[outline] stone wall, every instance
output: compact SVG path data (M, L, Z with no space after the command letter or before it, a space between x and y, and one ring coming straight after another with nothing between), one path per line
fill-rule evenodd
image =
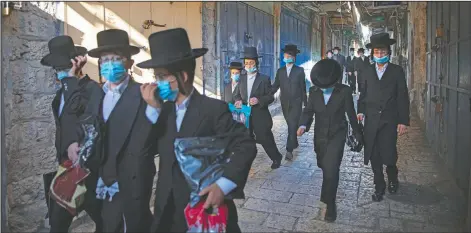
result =
M416 110L421 121L425 121L425 101L427 88L426 81L426 44L427 38L426 34L427 26L426 22L427 18L426 8L428 4L425 2L409 2L409 8L411 17L410 19L413 30L413 36L412 40L413 46L413 50L409 50L412 57L409 61L413 62L411 69L412 74L412 87L409 88L413 90L413 101L412 103Z
M219 58L218 60L216 45L217 47L217 11L216 13L217 3L215 2L202 2L202 25L203 47L208 48L208 52L203 56L203 76L205 80L205 88L211 92L216 93L220 96L221 91L219 85L220 87L220 72L218 71L219 67Z
M13 232L31 232L36 230L47 211L44 196L42 174L55 170L55 160L54 137L55 127L51 109L51 103L55 93L53 71L40 65L40 59L48 53L47 42L53 37L62 33L63 24L55 18L58 13L59 3L47 2L23 2L22 10L13 10L10 16L3 17L2 24L2 80L5 105L1 107L4 112L5 142L5 148L7 159L7 201L8 225ZM2 189L6 190L3 182Z

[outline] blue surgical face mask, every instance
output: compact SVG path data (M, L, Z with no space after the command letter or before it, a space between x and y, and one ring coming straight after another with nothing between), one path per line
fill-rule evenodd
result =
M321 88L322 92L325 94L331 94L333 92L334 88L335 87L332 87L328 88Z
M291 58L285 58L282 60L286 63L294 63L294 59L290 57Z
M249 73L254 73L257 69L255 66L251 68L249 68L245 67L245 70Z
M233 74L232 76L231 74L231 78L236 82L238 82L240 78L240 74Z
M388 62L389 60L389 56L387 55L385 56L384 56L380 58L379 58L375 56L374 55L374 60L376 63L383 64Z
M57 74L57 79L59 80L63 80L62 79L69 76L69 74L68 74L70 70L71 69L65 69L67 70L63 70L57 71L56 76Z
M336 50L333 51L334 54L338 54L338 51Z
M125 78L127 73L123 63L119 61L110 61L104 63L100 65L100 74L107 80L112 83L118 83Z
M166 81L157 81L157 83L159 91L159 97L163 100L174 101L177 99L178 93L178 89L174 90L171 89L171 87L170 82L165 80Z

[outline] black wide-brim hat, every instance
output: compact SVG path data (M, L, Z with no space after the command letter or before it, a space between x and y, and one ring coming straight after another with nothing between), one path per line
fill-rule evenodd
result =
M366 46L367 49L382 47L388 47L396 43L396 40L391 38L390 39L389 33L383 33L385 32L377 34L371 36L370 39L370 44L369 42Z
M130 45L128 33L126 31L118 29L107 29L109 30L100 31L97 35L97 41L98 47L89 51L88 55L95 58L99 58L103 52L112 52L119 51L127 55L132 56L140 52L140 48Z
M245 47L244 50L243 57L242 55L241 59L257 59L263 57L258 55L257 48L255 47Z
M296 54L300 53L301 52L297 47L297 45L292 44L288 44L282 49L281 50L282 52L287 53L291 55L296 56Z
M364 53L364 49L363 48L359 48L357 52L361 52Z
M341 79L342 75L342 70L338 62L332 59L323 59L316 63L312 69L310 75L311 80L314 85L320 88L329 88L333 86Z
M338 47L335 47L331 50L337 50L341 51L342 50Z
M151 54L151 59L137 64L138 67L143 68L159 68L171 66L176 64L198 58L204 55L208 50L207 48L202 48L192 49L190 43L186 30L182 28L175 28L154 33L149 36L149 42Z
M243 68L243 66L241 62L231 62L229 66L229 69L235 69L242 70Z
M87 53L87 49L83 47L79 46L75 46L73 41L71 37L63 35L64 36L59 36L55 37L48 42L49 53L41 59L40 63L45 66L48 66L60 68L67 68L72 66L71 59L72 59L78 56L83 56Z

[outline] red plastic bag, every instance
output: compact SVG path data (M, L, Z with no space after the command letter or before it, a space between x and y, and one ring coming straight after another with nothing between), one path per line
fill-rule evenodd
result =
M184 211L185 216L188 226L188 232L219 233L226 232L227 221L228 213L228 207L224 204L215 209L212 210L212 213L207 213L207 211L203 208L205 200L201 200L195 207L191 208L189 204L187 206Z

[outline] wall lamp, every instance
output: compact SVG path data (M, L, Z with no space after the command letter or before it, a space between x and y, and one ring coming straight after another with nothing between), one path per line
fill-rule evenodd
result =
M1 3L2 11L2 16L9 16L11 13L12 9L19 10L22 8L22 2L3 1L2 1Z

